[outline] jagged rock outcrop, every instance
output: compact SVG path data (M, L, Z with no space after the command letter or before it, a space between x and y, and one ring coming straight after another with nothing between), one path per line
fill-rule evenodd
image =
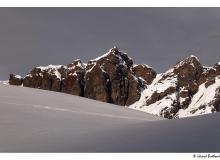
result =
M139 100L141 95L141 90L144 86L144 83L146 82L144 82L139 79L141 77L138 77L138 78L133 75L132 73L128 73L128 93L126 103L125 105L128 106Z
M62 81L62 92L63 92L75 95L84 96L84 83L85 65L81 62L82 61L78 59L72 62L72 63L67 65L66 73L65 73L63 78Z
M94 99L99 100L104 102L113 103L111 97L111 87L109 75L101 69L98 65L93 66L89 66L91 65L89 64L88 63L87 68L88 66L87 71L85 75L85 84L84 93L85 97ZM90 67L92 67L94 68L90 68ZM91 69L91 71L89 70Z
M22 85L23 79L20 75L18 75L10 74L9 77L9 84L12 85Z
M200 84L211 81L214 81L215 77L219 75L220 75L220 63L217 63L212 67L203 66L202 76L200 78L198 83Z
M220 110L220 85L215 91L214 99L211 101L213 102L211 102L217 112L219 112Z
M38 88L48 90L57 91L61 91L62 78L65 76L66 68L65 66L57 65L58 66L52 65L48 65L50 66L42 67L42 66L34 68L29 74L24 77L23 81L23 85L26 87Z
M133 73L134 71L135 76L136 76L142 79L144 83L148 85L152 83L153 80L156 76L156 72L150 67L144 64L140 64L142 65L134 65L132 69Z
M149 86L147 90L151 90L145 92L151 92L151 94L146 97L145 102L146 100L145 105L148 106L156 105L155 108L160 106L161 110L159 114L159 115L164 117L167 118L173 118L180 108L181 109L185 109L190 104L192 96L197 92L199 86L197 82L200 77L201 77L202 71L202 67L198 60L195 56L192 56L188 57L182 61L178 62L175 66L166 72L162 74L158 75L158 76L156 80L153 84ZM162 103L164 100L165 104ZM160 104L157 103L159 102Z
M99 100L120 105L129 105L133 103L138 100L140 96L141 86L142 84L139 77L136 76L131 69L133 64L132 60L127 54L120 51L115 47L111 49L107 53L102 56L88 62L86 69L85 80L85 97L91 98Z
M203 68L198 59L198 58L192 55L191 56L180 62L174 67L174 71L173 71L177 76L177 92L179 92L179 98L178 96L180 103L180 108L183 109L187 108L187 107L191 101L192 96L198 91L199 84L198 82L202 75L203 69ZM178 102L178 99L177 100Z

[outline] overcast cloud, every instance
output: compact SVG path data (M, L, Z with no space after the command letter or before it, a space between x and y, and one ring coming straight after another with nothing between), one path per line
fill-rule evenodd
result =
M173 65L179 60L191 54L195 54L204 65L212 65L220 60L219 52L220 48L220 8L0 8L0 79L7 79L9 73L15 73L23 75L30 71L35 66L53 64L66 64L78 58L85 62L103 54L110 48L116 45L122 50L128 53L134 59L135 63L145 63L151 66L158 72L163 72Z

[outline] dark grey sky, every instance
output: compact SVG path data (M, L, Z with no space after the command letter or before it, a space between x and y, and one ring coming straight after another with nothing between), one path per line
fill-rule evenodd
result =
M79 58L86 62L90 59L101 55L116 44L122 50L126 52L134 59L135 63L145 63L153 67L158 72L164 71L174 64L180 59L185 57L192 53L199 57L199 58L204 65L212 65L220 60L220 8L0 8L0 79L7 79L10 72L23 75L35 66L51 64L65 64L69 63L74 59Z

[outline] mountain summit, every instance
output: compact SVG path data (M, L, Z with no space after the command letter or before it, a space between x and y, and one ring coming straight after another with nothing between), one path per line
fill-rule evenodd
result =
M145 87L146 84L150 84L156 76L156 72L150 67L146 65L133 65L133 60L125 53L121 51L116 47L113 47L106 53L101 56L89 61L87 64L83 64L79 59L73 61L72 63L65 66L61 65L56 65L42 66L36 67L31 71L26 76L22 78L12 74L10 76L9 83L15 85L19 85L23 84L23 86L28 87L44 89L49 90L62 92L85 97L110 103L126 106L128 106L139 100L141 94L141 90Z
M133 60L124 52L120 51L117 47L113 47L106 53L101 56L91 60L86 64L79 59L75 60L71 63L66 65L53 65L36 67L31 71L24 78L10 73L9 84L14 85L22 85L26 87L38 88L43 89L67 93L106 102L124 106L150 113L167 118L178 118L220 111L220 63L216 63L213 67L202 66L197 57L192 55L180 61L167 71L158 75L152 68L145 64L134 64Z

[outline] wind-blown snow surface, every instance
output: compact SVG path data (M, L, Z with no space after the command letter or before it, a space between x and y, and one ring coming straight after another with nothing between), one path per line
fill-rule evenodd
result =
M149 114L118 106L66 94L48 91L29 88L4 85L0 84L0 152L219 152L220 148L218 141L220 138L220 130L218 126L220 119L219 113L176 120L166 120Z

